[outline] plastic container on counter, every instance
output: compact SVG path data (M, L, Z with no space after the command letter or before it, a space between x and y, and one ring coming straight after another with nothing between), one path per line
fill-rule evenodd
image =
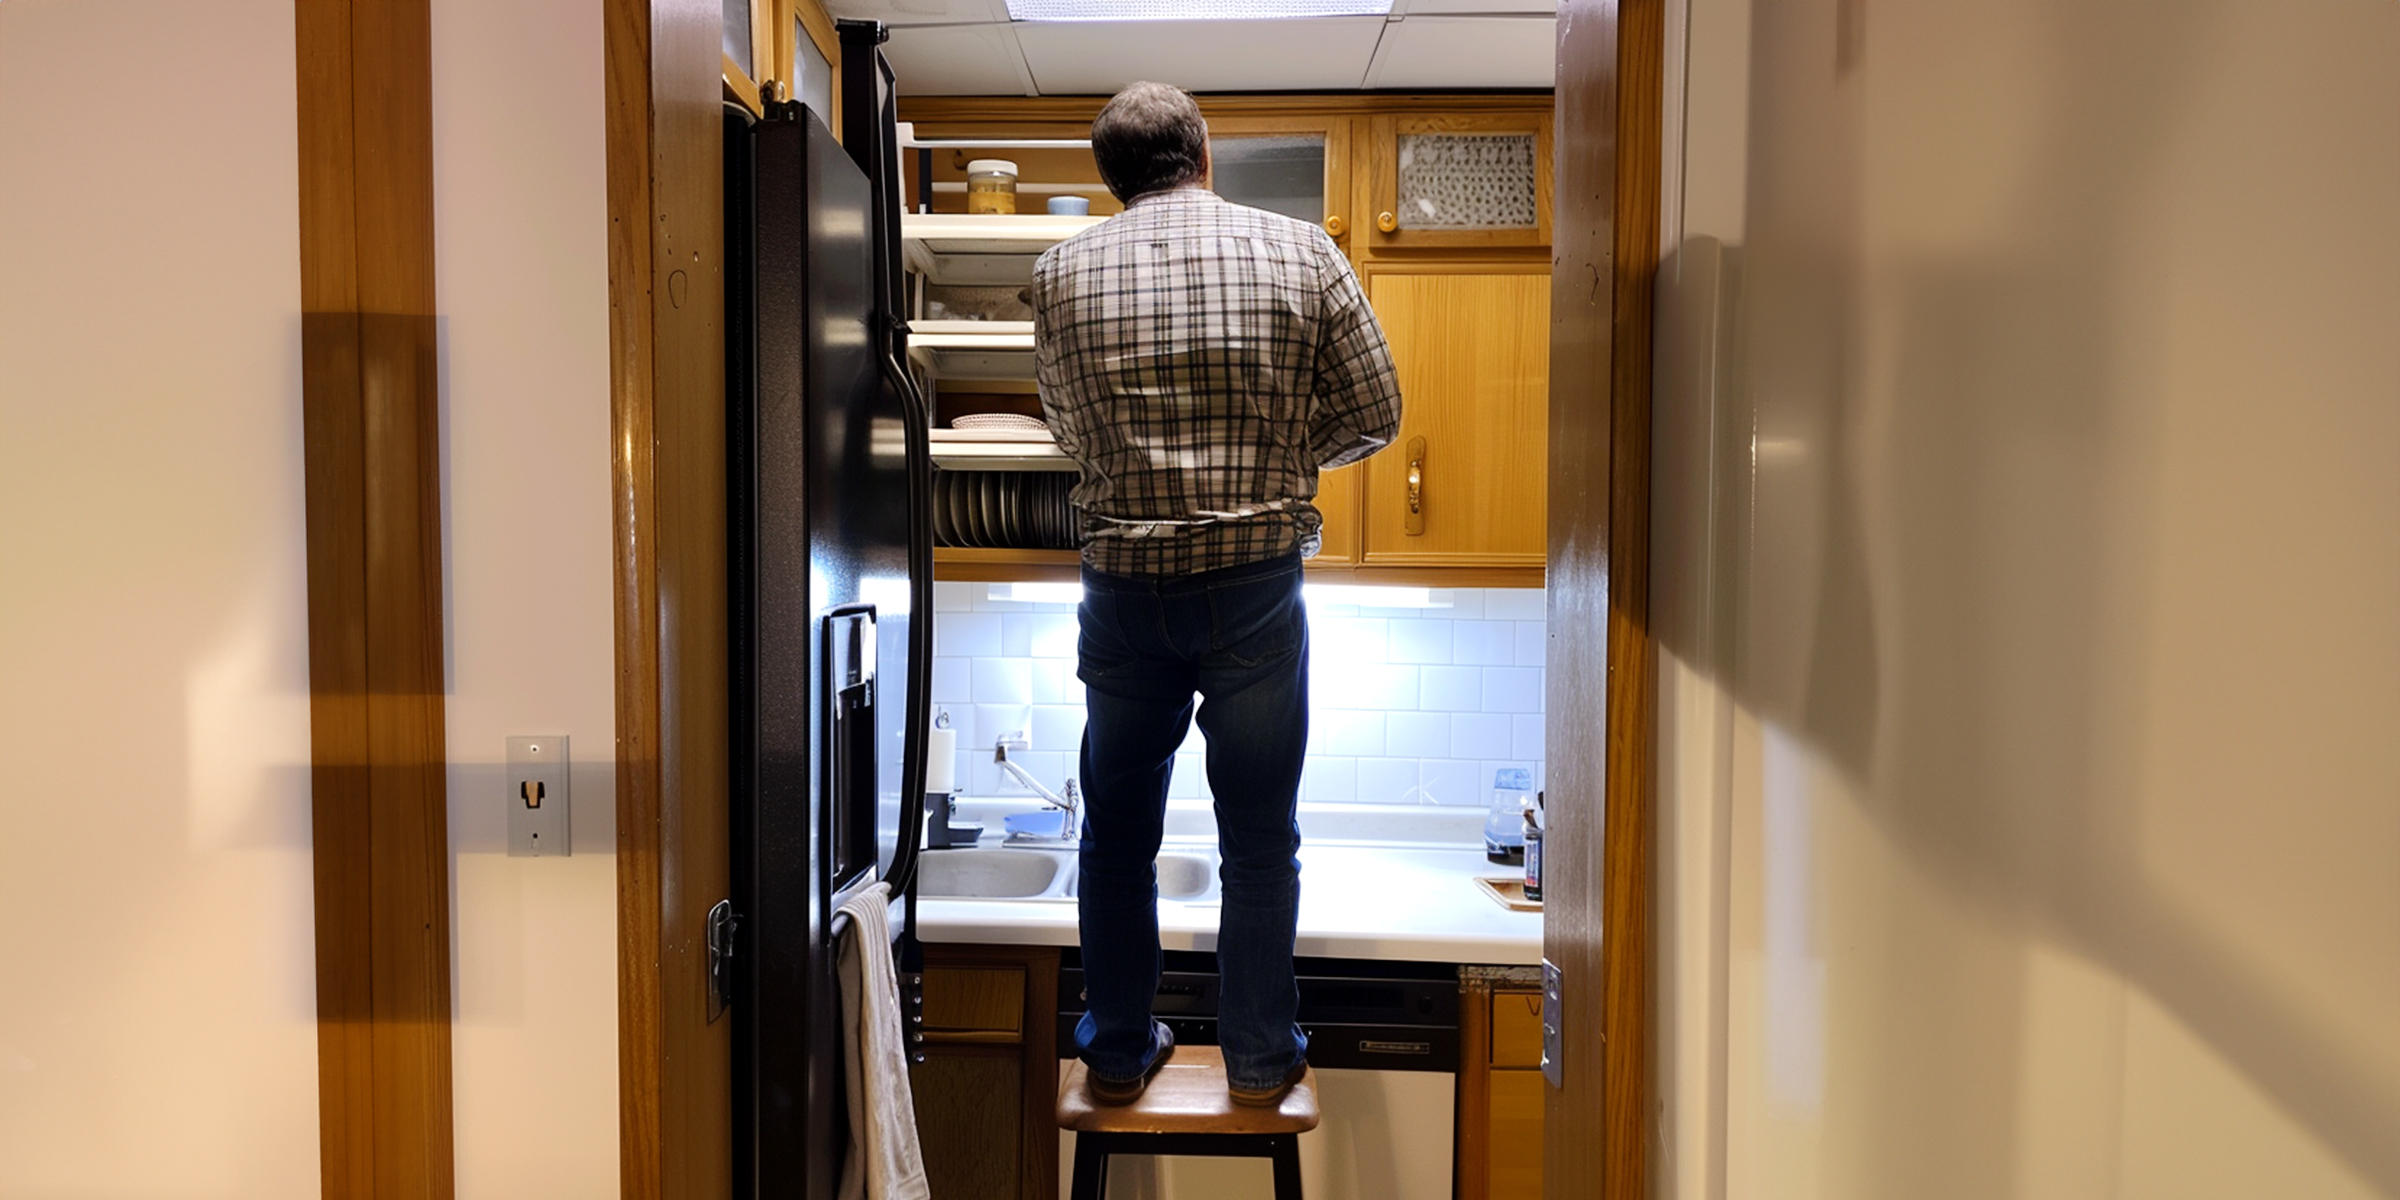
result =
M1488 861L1514 865L1522 862L1524 845L1522 812L1533 803L1534 794L1530 770L1522 768L1502 768L1497 771L1484 829L1485 847Z

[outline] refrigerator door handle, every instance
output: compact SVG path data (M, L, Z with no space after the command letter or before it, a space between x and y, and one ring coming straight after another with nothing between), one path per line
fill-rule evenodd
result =
M934 638L932 539L930 501L932 486L928 415L922 394L895 354L888 350L880 357L889 382L900 395L904 417L909 492L907 525L911 605L903 746L902 793L890 879L894 902L912 899L923 834L930 715L930 688ZM907 931L908 922L894 922L896 929Z

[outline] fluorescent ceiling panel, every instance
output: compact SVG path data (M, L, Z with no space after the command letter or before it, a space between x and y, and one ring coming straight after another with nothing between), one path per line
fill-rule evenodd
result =
M1557 0L1394 0L1391 13L1396 16L1457 15L1531 15L1554 16L1558 8Z
M1286 91L1358 89L1386 23L1382 17L1329 17L1286 21L1176 21L1023 23L1013 26L1040 92L1049 95L1108 95L1137 80L1156 80L1196 91Z
M1388 25L1364 85L1371 88L1443 89L1460 88L1544 88L1553 87L1556 49L1555 19L1537 16L1460 18L1412 16Z
M1002 23L1010 19L1003 0L831 0L825 7L836 18L878 19L889 25Z
M905 95L1031 95L1031 81L1011 26L986 24L954 26L894 26L883 49L893 68L898 91Z
M1253 20L1291 18L1385 15L1390 11L1392 0L1005 0L1008 14L1017 21L1152 21L1175 20Z

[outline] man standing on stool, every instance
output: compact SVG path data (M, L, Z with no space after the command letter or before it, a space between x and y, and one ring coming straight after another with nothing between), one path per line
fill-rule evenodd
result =
M1383 335L1343 254L1316 225L1223 201L1210 191L1207 128L1191 96L1171 86L1138 82L1111 99L1092 126L1092 147L1102 178L1127 211L1052 248L1037 261L1031 289L1041 406L1059 446L1082 470L1072 497L1083 527L1079 668L1088 706L1080 769L1088 800L1080 847L1079 915L1087 1010L1075 1034L1095 1099L1120 1104L1137 1098L1173 1044L1150 1008L1161 970L1154 873L1174 755L1195 717L1204 736L1222 858L1219 1037L1234 1102L1276 1105L1305 1067L1292 962L1299 895L1296 799L1306 742L1308 633L1300 564L1319 544L1318 471L1362 459L1390 442L1401 418L1399 390Z

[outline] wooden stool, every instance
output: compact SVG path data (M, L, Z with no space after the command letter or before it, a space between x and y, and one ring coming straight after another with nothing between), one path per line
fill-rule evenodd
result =
M1071 1200L1105 1200L1108 1158L1114 1154L1269 1158L1272 1162L1275 1200L1303 1200L1296 1137L1319 1124L1313 1071L1306 1071L1276 1108L1242 1106L1232 1103L1219 1046L1175 1046L1140 1098L1127 1105L1097 1104L1086 1091L1086 1067L1078 1060L1067 1069L1057 1107L1058 1127L1077 1132Z

